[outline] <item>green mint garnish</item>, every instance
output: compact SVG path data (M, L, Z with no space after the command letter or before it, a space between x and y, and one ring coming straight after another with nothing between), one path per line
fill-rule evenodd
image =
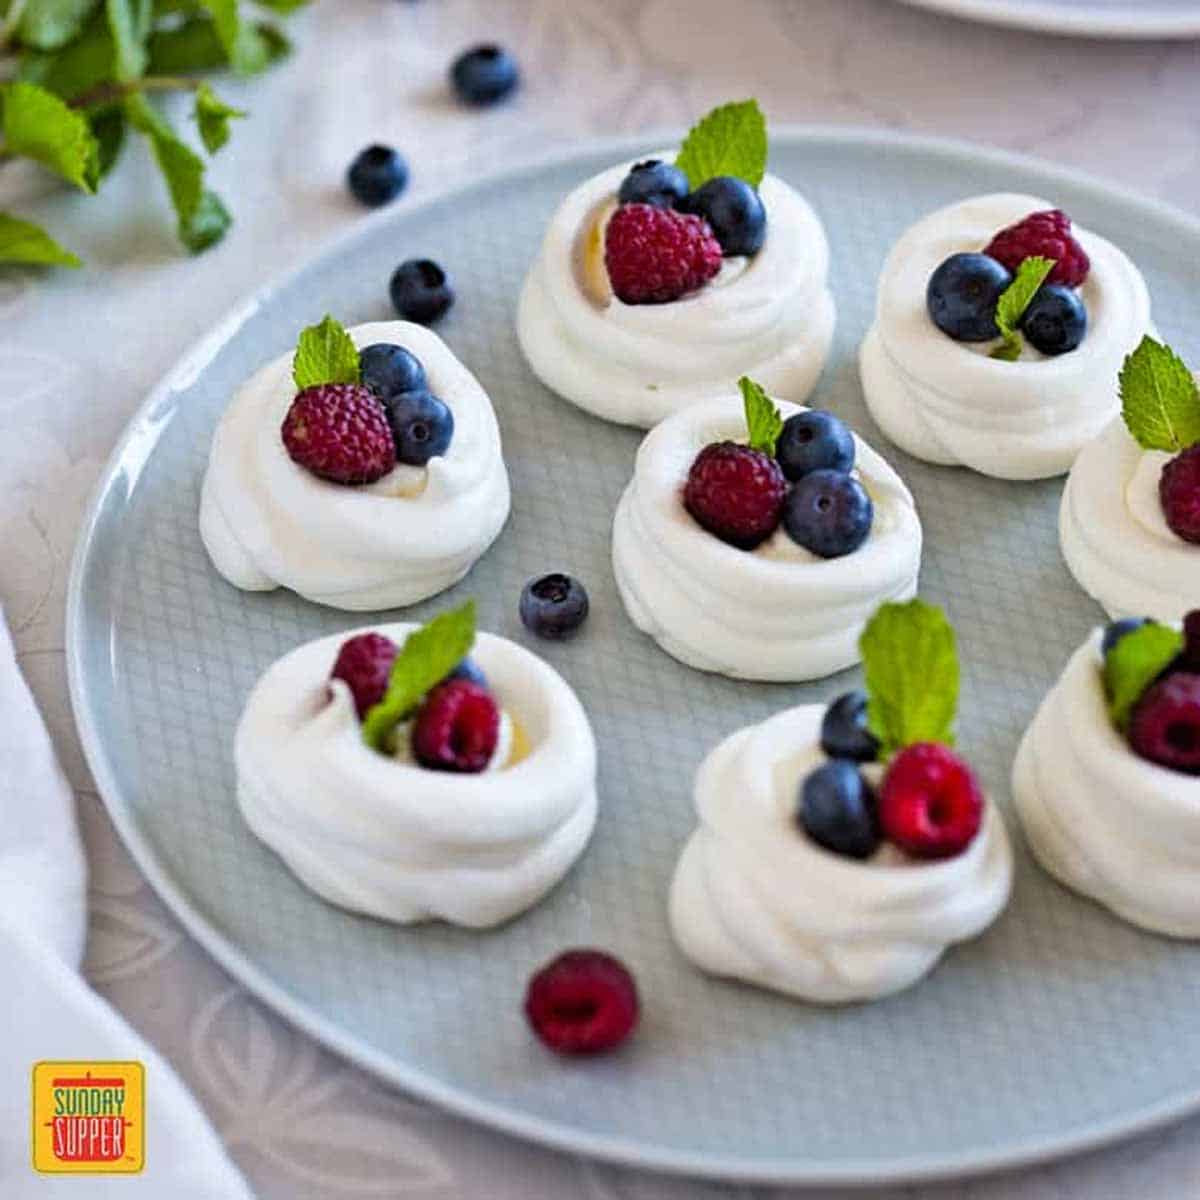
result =
M1012 362L1020 358L1023 342L1017 326L1035 295L1055 266L1055 261L1041 256L1030 256L1021 262L1012 282L999 298L996 315L996 322L1003 340L1002 344L991 352L991 358Z
M246 111L229 106L217 96L206 82L200 85L196 93L193 111L193 117L197 123L201 138L209 154L215 154L226 144L230 136L230 120L247 116Z
M880 740L883 760L914 742L940 742L952 746L959 687L959 668L954 631L942 610L916 598L906 603L888 603L881 606L867 625L860 640L868 702L867 717L869 730Z
M0 87L3 120L0 124L0 142L5 155L20 155L33 159L87 193L94 193L99 179L99 154L96 140L85 117L47 89L29 82L14 81Z
M9 262L33 265L54 265L78 268L83 264L73 253L61 246L37 225L0 212L0 262Z
M765 119L755 99L729 103L716 108L694 125L685 138L675 164L686 175L693 191L716 176L736 176L757 189L764 175L767 159L767 135Z
M769 456L774 456L777 440L783 428L783 420L777 407L761 386L750 378L742 376L738 383L743 398L745 417L749 435L748 446Z
M1103 669L1103 678L1110 716L1119 730L1126 731L1133 707L1152 683L1183 649L1184 639L1181 633L1165 625L1151 622L1123 636L1106 656Z
M319 324L304 329L299 338L293 362L293 379L299 390L330 383L358 383L360 379L359 355L350 336L342 325L328 314Z
M367 711L362 728L362 735L367 746L386 754L389 736L396 727L416 710L424 696L454 670L469 653L475 640L476 620L476 604L472 599L458 609L442 613L407 637L393 664L387 691L382 700Z
M1179 452L1200 441L1200 390L1191 372L1180 358L1168 347L1147 336L1125 360L1119 376L1119 387L1124 421L1130 433L1143 449Z

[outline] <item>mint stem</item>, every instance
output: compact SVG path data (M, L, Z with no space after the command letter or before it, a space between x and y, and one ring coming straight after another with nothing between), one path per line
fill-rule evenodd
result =
M130 95L147 92L194 91L201 87L202 81L194 78L175 76L150 76L123 83L105 81L68 100L69 107L76 109L90 108L116 102Z

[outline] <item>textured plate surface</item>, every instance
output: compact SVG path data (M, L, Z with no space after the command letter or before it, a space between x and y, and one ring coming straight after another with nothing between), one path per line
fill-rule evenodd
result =
M1081 36L1129 38L1182 38L1200 36L1200 4L1193 0L901 0L906 3L966 19L990 22L1020 28Z
M1039 874L1018 838L1018 875L1011 909L983 939L951 953L930 979L906 994L872 1005L826 1012L697 974L675 952L665 922L665 892L678 851L693 825L689 784L699 760L724 734L788 705L831 698L857 680L854 672L809 686L750 685L699 674L673 662L633 629L619 604L609 565L610 520L640 436L586 416L546 392L523 365L512 326L517 289L556 201L584 176L657 143L649 138L552 161L414 209L369 219L346 241L237 313L186 357L135 418L105 475L76 557L68 619L72 695L91 765L116 823L148 876L191 930L233 973L293 1021L382 1076L459 1112L525 1137L645 1166L756 1180L861 1182L948 1174L1027 1161L1125 1133L1200 1105L1200 950L1133 931ZM285 594L240 594L210 569L196 530L198 490L213 426L236 385L328 309L352 323L386 316L386 279L395 261L416 254L435 256L455 272L460 297L442 332L493 395L515 491L512 519L496 545L455 591L408 612L421 618L469 594L479 598L483 627L528 642L514 611L523 580L552 568L578 572L592 591L592 617L575 643L537 647L576 687L593 720L601 751L601 816L589 853L547 902L507 928L483 936L437 926L408 931L342 913L311 896L247 830L235 809L230 739L243 700L261 670L288 648L356 621ZM894 462L915 493L927 533L922 593L949 608L966 658L961 741L1006 812L1008 771L1020 734L1047 686L1101 613L1071 582L1057 552L1055 515L1061 482L1016 484L919 464L889 449L864 413L853 356L871 315L875 282L888 245L921 213L976 192L1017 189L1048 197L1124 247L1147 273L1160 329L1192 361L1199 361L1200 226L1175 213L1050 168L974 148L842 131L776 133L771 168L808 194L829 227L840 321L833 356L815 400L844 414ZM595 943L619 953L639 975L647 1013L639 1038L619 1054L594 1063L561 1063L532 1041L518 1013L527 974L560 948Z

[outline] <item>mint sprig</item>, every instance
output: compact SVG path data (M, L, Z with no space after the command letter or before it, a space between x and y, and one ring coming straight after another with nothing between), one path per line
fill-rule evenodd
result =
M716 176L736 176L757 189L765 173L768 151L766 121L756 100L728 103L713 110L692 127L683 142L675 164L687 177L692 191Z
M1177 453L1200 441L1200 390L1191 371L1171 348L1146 336L1132 353L1126 357L1119 376L1119 387L1123 418L1131 435L1143 449Z
M3 118L0 128L5 152L30 158L85 192L94 193L99 175L97 144L87 120L52 93L34 83L15 81L0 87Z
M940 742L951 746L959 692L959 666L954 632L942 609L915 598L907 603L887 603L880 607L865 628L859 644L863 662L868 701L867 726L881 743L881 758L886 759L905 747L919 742Z
M1018 328L1021 320L1037 292L1055 266L1055 261L1041 256L1030 256L1023 260L1018 267L1013 280L1000 297L997 306L996 323L1004 342L990 353L992 358L1012 362L1020 358L1023 342Z
M1110 717L1121 732L1127 730L1132 709L1147 689L1169 665L1183 649L1184 639L1180 632L1159 623L1151 622L1125 634L1105 656L1103 679Z
M229 121L247 116L246 111L229 106L215 94L206 82L197 91L193 111L193 117L198 126L202 142L210 155L216 154L228 141L231 133Z
M346 329L332 315L326 315L320 323L306 328L300 334L293 360L293 380L299 390L324 384L359 383L360 377L359 353Z
M784 423L778 408L763 388L749 377L743 376L737 381L743 398L744 412L749 436L748 446L769 456L774 457L776 444Z
M392 666L387 691L382 700L367 711L362 728L362 735L367 746L386 754L389 736L396 727L413 713L427 693L450 674L468 655L474 643L476 628L476 606L472 599L458 609L442 613L407 637Z
M82 264L75 255L55 242L46 232L36 225L0 212L0 262L20 263L30 265L53 265L78 268Z

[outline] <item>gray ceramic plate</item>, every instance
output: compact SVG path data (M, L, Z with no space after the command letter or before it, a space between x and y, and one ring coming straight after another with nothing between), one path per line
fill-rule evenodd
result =
M902 0L912 5L968 19L1032 30L1088 37L1141 38L1188 38L1200 36L1200 4L1195 0Z
M388 1080L465 1116L549 1145L645 1167L766 1182L861 1182L941 1176L1023 1163L1123 1135L1200 1107L1200 949L1137 933L1036 871L1019 840L1016 891L1009 911L983 939L952 953L931 977L906 995L831 1012L698 975L672 948L663 906L674 859L693 824L689 784L700 758L725 734L789 705L832 697L856 681L854 672L810 686L751 685L699 674L673 662L633 629L619 604L609 565L610 516L631 469L639 434L592 419L546 392L521 361L512 325L517 289L557 200L578 181L665 138L594 147L363 222L347 240L242 308L195 347L147 401L115 451L83 531L71 583L68 643L73 700L90 764L116 824L148 877L196 938L254 992L312 1035ZM513 517L496 545L453 592L411 611L420 618L469 594L479 597L483 627L529 642L515 615L522 581L552 568L577 572L591 589L592 617L576 642L537 647L574 684L591 715L601 748L601 816L589 853L548 901L509 927L484 936L441 927L406 930L345 914L311 896L247 830L235 809L230 741L243 699L262 669L297 643L348 627L356 619L280 594L240 594L211 570L196 530L197 496L212 429L232 391L257 365L292 347L298 328L331 310L349 323L387 316L386 281L395 261L428 253L454 271L460 297L442 332L492 392L514 487ZM897 235L923 212L973 193L1015 189L1049 197L1124 246L1148 276L1162 333L1199 362L1200 226L1181 215L1050 167L969 147L850 131L775 131L771 167L811 198L829 226L841 323L816 403L835 408L888 452L862 407L855 363L883 257ZM1003 807L1017 739L1056 672L1101 614L1068 578L1056 548L1057 481L1014 485L891 455L917 497L927 534L923 594L949 608L966 658L961 741ZM638 1039L600 1062L564 1062L545 1052L525 1030L519 1007L527 974L564 946L608 946L637 971L647 1010Z

